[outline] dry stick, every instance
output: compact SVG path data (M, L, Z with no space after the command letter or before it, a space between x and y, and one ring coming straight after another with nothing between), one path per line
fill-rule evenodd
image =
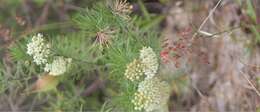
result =
M11 109L11 111L16 111L17 109L10 96L4 95L5 99L6 97L6 102L7 102Z
M236 26L238 27L234 27L230 29L221 31L216 33L213 33L213 34L203 31L202 30L198 32L199 34L204 35L204 37L210 38L214 38L221 37L217 35L222 35L220 34L231 32L237 29L241 28L241 26Z
M83 93L83 96L89 96L90 95L97 90L102 86L103 82L100 78L98 78L89 86L88 87Z
M96 76L97 76L95 81L90 84L92 85L90 85L85 89L81 95L86 96L92 95L91 94L99 89L103 88L104 84L103 86L104 82L99 76L99 74L98 70L95 70L95 72Z
M253 89L257 94L259 97L260 95L260 93L253 84L242 71L239 71L247 81ZM251 67L255 67L257 70L260 69L260 66L256 65L248 64L242 61L241 58L238 58L240 63L247 66ZM208 37L215 37L213 36L217 35L221 33L225 33L227 31L222 31L224 32L221 32L214 34ZM233 28L229 31L231 31L235 29L240 28L240 26L238 27Z
M34 97L32 103L30 104L29 111L32 112L36 103L37 97Z
M27 23L26 22L27 26L27 30L29 27L29 30L32 26L32 23L30 15L30 10L31 8L28 3L28 0L23 0L22 7L22 9L25 14L26 21Z
M61 21L65 21L69 19L69 16L67 14L67 10L65 8L65 1L63 0L60 1L62 2L61 5L59 9L61 10L58 10L59 17Z
M246 73L243 73L240 69L239 71L242 75L247 81L253 89L257 94L260 98L260 93L253 84L247 77L245 74ZM243 62L239 56L238 58L240 63L247 66L252 66L257 67L257 65L251 65ZM232 32L231 31L231 33L232 33Z
M205 98L205 97L202 93L197 87L195 83L192 82L192 78L188 75L190 77L188 77L191 82L191 85L195 90L201 98ZM189 73L186 68L185 70L184 68L184 71L187 75Z
M243 73L240 69L239 71L242 75L247 81L253 89L257 94L260 98L260 93L253 84L248 78L245 74L246 73ZM244 65L252 67L258 67L260 66L254 65L252 65L245 63L239 58L239 62ZM231 31L231 33L232 33L232 32ZM210 37L211 37L211 36L210 35Z
M198 31L199 33L200 31L205 24L215 11L216 9L220 4L222 0L219 0L217 4L215 6L210 12L209 14L204 20L198 29L193 35L191 39L193 42L194 38L198 35ZM201 97L205 97L204 96L199 89L194 86L193 87L196 91ZM190 79L191 81L191 76Z
M239 71L242 75L247 81L253 89L255 91L260 98L260 93L253 84L248 78L245 74L246 73L243 73L240 69ZM248 64L242 61L241 58L238 57L240 63L244 65L252 67L256 67L256 69L259 69L259 66L255 65ZM231 31L231 33L232 33L232 32ZM229 35L230 35L230 34L229 33Z
M204 20L196 32L193 34L192 39L192 40L198 35L198 31L199 33L200 31L206 23L208 20L213 14L217 8L220 4L222 0L219 0L217 4L215 6L210 12L209 14Z
M242 75L250 85L259 97L260 97L260 93L256 88L254 85L249 79L243 71L239 69L240 74L242 74ZM253 66L249 64L243 62L240 57L236 57L238 58L240 63L246 66ZM231 33L232 33L232 32L231 31Z
M253 84L247 77L245 74L245 72L244 74L241 70L239 71L248 82L253 89L257 94L260 98L260 93ZM248 64L244 62L238 57L239 58L239 62L244 65L246 66L253 67L258 67L260 66Z
M48 0L47 2L46 0L46 3L44 7L41 15L37 21L36 23L36 27L39 26L45 22L48 16L49 10L52 0Z
M246 73L243 73L240 69L239 71L242 75L247 81L251 86L255 92L256 92L259 97L260 97L260 93L256 88L254 85L248 78L245 74Z
M192 82L191 82L192 86L201 98L205 98L205 97L202 93L197 87L196 84L195 84ZM191 78L189 79L191 80Z
M60 4L57 8L57 6L52 4L51 6L52 8L55 12L56 13L58 14L58 17L61 22L64 22L69 19L66 8L65 7L65 1L64 0L60 0Z
M260 70L260 66L253 64L249 64L241 60L243 59L239 58L239 62L244 65L248 66L252 68L255 68L256 70Z

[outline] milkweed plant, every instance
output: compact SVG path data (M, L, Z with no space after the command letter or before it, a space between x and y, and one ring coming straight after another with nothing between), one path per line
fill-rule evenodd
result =
M23 36L11 46L10 51L13 62L19 71L10 71L10 74L18 74L8 80L24 79L22 82L22 95L31 95L40 94L38 101L43 97L49 99L48 103L44 105L43 110L52 111L71 111L75 110L86 111L113 111L117 112L121 111L130 112L167 112L169 99L172 91L169 81L162 77L160 51L160 36L158 24L146 24L149 23L157 23L152 20L158 20L156 15L150 15L151 19L145 19L140 16L132 14L133 6L124 0L116 0L106 3L100 2L90 8L82 9L71 17L71 26L72 30L60 34L42 31L36 32ZM95 79L99 79L101 84L100 88L101 92L95 91L90 96L88 88ZM11 89L5 85L1 85L1 93ZM0 77L3 77L5 71L1 71Z

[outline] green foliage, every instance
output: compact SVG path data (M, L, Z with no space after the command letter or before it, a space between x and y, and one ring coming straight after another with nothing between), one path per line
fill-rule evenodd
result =
M79 79L85 75L84 73L97 69L96 63L98 63L98 60L103 57L101 51L96 50L94 45L93 47L93 44L92 39L88 37L88 36L81 32L77 33L68 34L64 36L53 36L52 41L51 43L54 55L59 56L63 56L68 58L72 58L72 65L70 71L69 69L68 77L75 79ZM101 64L99 67L103 68L102 67Z
M22 61L20 60L25 61L30 59L30 58L28 54L26 54L26 43L27 45L26 41L22 40L24 41L20 41L19 43L13 44L15 45L10 48L10 52L12 57L11 58L16 61Z
M246 7L246 12L254 24L252 24L249 26L251 30L255 37L254 43L256 44L260 42L260 34L257 29L258 29L260 28L256 25L255 24L257 20L256 18L256 14L255 9L252 3L253 2L248 0L246 3L247 9Z
M68 72L59 77L59 83L56 90L52 94L44 93L35 93L38 94L42 94L49 97L47 105L43 107L46 111L94 111L99 110L103 112L118 111L135 111L131 101L135 92L137 91L138 82L130 82L124 78L124 74L127 64L139 57L140 49L145 46L150 47L158 54L160 50L159 38L160 36L156 28L164 17L165 16L159 16L151 15L147 13L145 19L137 16L128 21L113 13L110 7L100 3L89 9L83 10L75 16L72 21L74 27L77 28L74 33L68 32L63 33L63 35L53 32L49 32L43 36L49 37L45 40L51 44L51 57L50 62L54 56L61 56L72 59L72 64ZM38 74L47 74L42 70L43 66L37 66L32 62L32 58L26 54L26 45L30 37L30 36L18 42L10 48L12 59L15 60L15 66L14 70L19 70L17 76L10 79L17 79L26 78L24 81L18 80L16 81L22 85L20 89L28 88L28 86L33 84L28 81ZM82 96L82 92L86 89L89 82L94 74L109 82L104 90L105 96L103 93L101 99L105 97L107 101L99 100L101 92L95 92L92 96L88 97ZM110 36L112 37L109 44L98 46L95 41L97 37L97 32L103 32L108 29L116 31ZM52 25L41 30L49 30L53 28ZM100 73L96 75L95 70ZM27 86L22 86L25 82ZM146 10L143 6L142 11ZM38 31L33 31L31 32L35 33ZM1 74L0 76L0 82L1 80ZM56 87L56 82L54 82Z
M108 101L104 103L101 108L99 112L113 112L113 107L109 106L109 105Z
M71 59L75 59L75 61L90 63L94 63L97 61L96 58L100 58L98 57L100 56L94 57L89 54L97 53L97 55L100 55L100 53L93 51L92 46L91 48L92 43L91 42L91 38L86 37L86 36L81 33L71 33L73 34L68 34L65 36L53 36L51 44L53 49L53 53L55 53L55 55L58 55L73 58Z
M108 28L117 28L120 23L118 22L116 17L113 14L110 9L102 4L98 4L100 5L97 5L91 9L87 9L84 11L83 11L78 15L74 18L74 20L78 28L82 29L84 31L90 36L95 36L96 34L96 33Z
M153 28L157 28L155 27L158 26L160 23L165 17L166 16L153 16L151 17L152 19L145 20L141 18L138 18L138 20L136 20L136 24L137 22L138 24L141 29L148 30Z
M247 10L246 11L249 16L249 18L250 16L252 20L255 21L256 21L256 14L253 6L252 1L248 0L247 2L246 0Z
M47 110L46 111L77 111L83 112L84 108L82 107L85 107L85 109L87 99L83 99L77 92L80 90L78 90L74 87L68 88L70 82L67 82L66 87L67 90L65 91L57 92L56 96L52 99L50 99L49 104L50 102L50 107L45 109Z
M258 32L257 28L258 30L257 26L253 25L252 24L251 29L252 31L255 36L256 42L257 43L259 43L260 41L260 32Z
M27 66L29 65L22 63L24 62L17 62L13 64L12 69L11 66L5 65L5 67L0 67L0 80L1 84L0 89L0 94L3 95L5 94L7 98L8 97L15 97L11 95L22 95L26 93L29 88L31 88L31 84L30 80L37 74L32 66Z
M108 87L109 93L118 93L116 94L110 94L113 96L110 99L109 105L117 108L113 108L112 111L134 111L133 105L132 105L131 101L135 92L137 88L137 83L131 83L125 79L124 74L127 64L131 62L134 59L139 57L139 52L142 47L147 46L152 47L159 55L159 42L158 40L159 34L157 34L154 28L163 18L162 16L157 16L159 17L154 16L155 19L147 19L147 22L141 20L143 19L136 17L127 23L126 21L122 22L122 20L119 16L115 16L106 6L97 6L98 8L88 10L82 13L74 20L79 28L85 32L87 37L95 36L97 32L101 31L107 28L115 28L119 31L113 35L114 37L112 41L108 46L101 50L104 56L101 60L109 70L109 75L103 76L106 80L108 78L111 82Z
M42 6L43 6L46 1L47 0L33 0L37 5Z
M4 92L5 89L7 85L6 84L8 83L5 82L4 73L4 65L3 67L2 63L0 63L0 95L3 91Z
M110 80L112 80L114 84L112 85L119 85L113 88L118 94L118 95L112 98L114 100L112 100L116 107L121 111L134 111L133 108L131 101L133 98L134 92L136 92L137 86L137 81L136 83L132 83L125 79L124 74L127 64L129 64L134 59L139 57L139 53L140 49L145 46L149 46L152 47L159 55L159 49L158 34L153 32L147 33L146 30L141 30L137 27L132 26L134 27L130 28L127 32L124 32L118 33L116 39L114 39L110 47L104 50L107 58L106 57L104 61L110 70L109 76L108 76Z

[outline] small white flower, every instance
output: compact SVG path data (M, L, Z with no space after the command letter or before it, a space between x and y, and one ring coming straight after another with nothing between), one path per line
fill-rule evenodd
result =
M159 110L164 108L167 103L167 102L169 98L170 92L169 85L165 82L159 80L158 78L154 77L155 78L147 79L146 79L139 84L138 89L134 96L134 98L132 101L132 102L134 105L136 110L140 110L144 109L147 112L155 111L159 111Z
M131 81L139 80L143 75L143 67L140 61L135 59L135 60L127 65L127 68L124 75L125 75L125 77Z
M60 75L65 73L69 67L71 63L72 59L70 58L57 57L51 64L46 64L45 69L44 67L45 72L49 72L50 75L54 75L55 76Z
M27 44L27 54L28 54L33 57L33 61L38 65L41 65L47 63L47 59L50 54L50 46L47 42L46 44L44 38L43 40L43 35L39 33L39 34L33 36L31 42Z
M140 58L141 62L144 66L143 69L144 73L146 76L146 78L150 78L154 77L154 76L157 72L159 65L156 54L155 53L152 48L148 47L143 47L140 51Z

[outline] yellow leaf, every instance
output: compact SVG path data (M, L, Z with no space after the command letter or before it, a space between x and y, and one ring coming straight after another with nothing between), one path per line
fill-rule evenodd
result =
M58 77L47 74L46 75L40 76L36 82L35 83L32 90L34 91L32 92L45 92L47 91L56 89L56 85L57 86L59 82Z

